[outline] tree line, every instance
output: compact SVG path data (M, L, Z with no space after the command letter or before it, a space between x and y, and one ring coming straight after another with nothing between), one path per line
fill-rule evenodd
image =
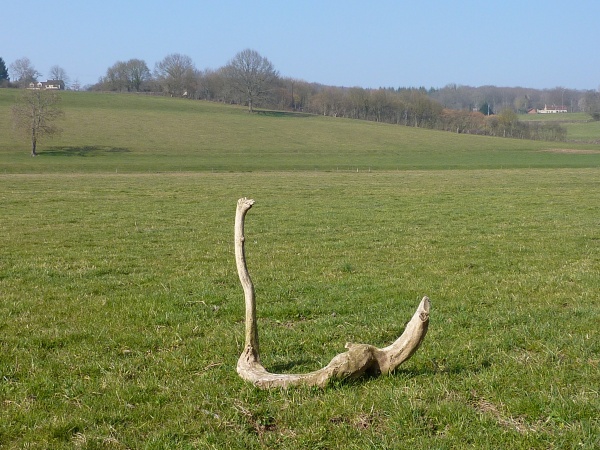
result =
M253 50L248 49L239 53L222 68L198 70L190 57L176 53L167 56L156 64L152 72L143 60L119 61L109 68L92 90L129 92L148 92L234 104L247 105L250 111L257 107L366 120L464 133L543 140L566 140L566 130L557 123L522 122L517 119L519 114L553 105L565 106L569 112L587 112L596 120L600 120L600 93L596 91L583 91L559 87L552 89L507 88L491 86L474 87L451 84L439 89L411 88L406 87L369 89L358 87L344 87L328 86L279 75L270 61Z
M27 56L16 60L7 68L5 61L0 56L0 88L27 88L31 82L37 82L42 75L34 66ZM66 85L71 82L65 70L57 65L53 65L49 71L49 79L54 80L62 80ZM12 82L9 74L9 69L12 76Z
M329 86L281 76L270 61L254 50L248 49L238 53L225 65L217 69L198 70L189 56L176 53L170 54L155 64L152 72L144 60L134 59L113 63L99 81L86 89L98 91L140 92L243 105L252 111L257 107L366 120L464 133L533 139L566 140L566 130L558 124L522 122L517 119L519 114L553 105L564 106L569 112L586 112L595 120L600 120L600 92L591 90L583 91L559 87L544 90L516 87L502 87L490 86L474 87L450 84L442 88L383 87L375 89ZM24 57L12 64L11 69L19 86L40 75ZM67 75L56 65L50 73L58 79ZM0 78L4 63L0 57Z

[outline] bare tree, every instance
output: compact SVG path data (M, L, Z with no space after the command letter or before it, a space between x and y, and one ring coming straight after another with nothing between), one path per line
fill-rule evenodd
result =
M218 101L225 101L226 96L225 89L225 78L222 70L212 70L208 69L199 74L199 97L207 100Z
M509 108L505 108L498 114L498 118L499 124L502 130L503 137L513 137L513 130L518 122L518 118L516 114L513 109Z
M107 69L106 76L102 78L103 89L107 89L113 91L124 91L129 90L129 86L126 63L122 61L118 61Z
M145 83L151 80L151 74L144 60L132 59L126 62L120 60L107 69L106 75L100 81L103 89L115 91L140 91Z
M65 70L61 67L57 65L55 65L51 67L49 75L49 79L52 80L56 80L63 81L63 82L67 87L69 84L70 80Z
M139 92L142 88L143 84L151 79L151 74L149 70L145 61L138 59L130 59L126 64L126 71L128 79L128 83L131 89Z
M193 89L195 90L196 84L197 72L191 58L188 56L176 53L165 56L163 60L156 64L155 69L155 76L165 92L173 96L181 96Z
M349 89L347 97L348 106L348 110L351 111L351 117L359 119L367 119L369 114L370 106L369 91L363 88L358 87L354 87Z
M31 140L31 156L37 156L37 146L38 142L42 137L47 136L51 137L60 132L60 128L56 125L56 121L64 116L64 113L60 106L61 97L57 92L42 90L23 90L12 107L15 129Z
M310 110L316 113L336 117L342 115L343 111L344 95L343 90L339 88L329 87L322 89L311 97L309 102Z
M600 121L600 92L596 92L589 90L591 91L586 92L581 101L583 107L583 111L590 115L594 121Z
M12 78L18 85L22 87L26 87L29 83L37 81L37 80L41 75L33 66L31 62L27 57L23 57L13 62L10 66L10 70L12 74Z
M263 57L255 50L247 49L238 53L225 67L225 72L230 83L233 89L237 91L248 105L249 112L253 112L253 106L267 95L273 83L277 80L279 75L272 64L267 58Z

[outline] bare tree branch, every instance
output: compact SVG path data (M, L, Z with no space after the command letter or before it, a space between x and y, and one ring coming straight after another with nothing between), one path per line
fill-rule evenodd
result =
M39 140L45 136L51 137L61 132L60 128L56 125L56 121L64 116L64 113L60 106L61 98L57 92L36 89L32 90L27 89L22 91L12 109L14 123L16 130L25 136L31 139L32 157L37 155L37 145Z
M238 361L237 370L241 377L262 389L303 385L324 387L332 380L354 379L366 374L378 375L391 373L401 364L410 358L419 347L428 331L430 302L427 296L423 298L401 336L392 344L382 349L366 344L346 343L348 351L335 356L327 366L316 371L303 374L276 374L268 372L260 361L255 295L254 287L246 266L244 240L244 223L246 214L254 204L254 200L243 198L238 200L235 222L235 255L238 274L244 291L246 311L245 322L245 347Z
M229 63L224 69L226 75L230 84L242 97L248 104L248 111L253 112L254 105L268 94L269 90L279 75L270 61L254 50L247 49L238 53Z

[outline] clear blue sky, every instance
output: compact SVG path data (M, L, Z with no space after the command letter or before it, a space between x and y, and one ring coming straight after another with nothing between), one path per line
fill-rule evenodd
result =
M180 53L191 57L198 69L216 69L224 65L239 51L250 47L270 60L281 75L336 86L359 86L367 88L411 86L442 87L450 83L474 86L491 85L510 87L598 89L600 85L600 0L504 0L500 1L400 0L345 0L258 0L134 1L126 0L78 1L56 0L5 1L0 10L0 55L8 66L17 58L28 57L45 80L52 65L60 65L73 81L77 79L83 85L96 83L115 62L136 58L145 60L150 70L169 53Z

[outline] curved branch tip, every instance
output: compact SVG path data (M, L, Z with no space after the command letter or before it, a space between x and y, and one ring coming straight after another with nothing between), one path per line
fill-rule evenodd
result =
M244 209L246 211L250 209L254 204L256 202L252 199L249 199L245 197L244 198L240 198L238 201L238 207L240 207Z

